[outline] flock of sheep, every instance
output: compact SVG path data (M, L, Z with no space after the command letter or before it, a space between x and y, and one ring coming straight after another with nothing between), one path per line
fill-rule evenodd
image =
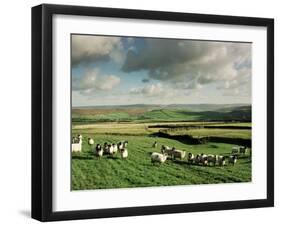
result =
M116 144L114 143L109 143L105 142L103 145L99 144L96 145L95 149L93 149L94 154L100 159L103 155L108 155L113 156L120 152L122 160L128 158L128 151L127 147L128 145L128 141L121 141ZM203 153L195 155L191 153L187 153L187 162L190 164L194 164L204 166L225 166L227 157L222 155L206 154ZM151 161L153 164L158 163L164 163L168 159L174 159L172 160L178 159L183 160L186 156L186 151L176 149L175 147L170 148L170 147L162 145L160 152L153 152L151 155ZM248 150L245 146L240 146L238 147L233 147L231 154L228 158L228 164L234 165L237 161L239 154L243 155L247 154ZM72 138L72 152L82 152L82 134ZM94 145L94 141L92 138L88 138L88 145ZM155 141L152 146L153 148L157 148L157 141Z
M191 153L188 153L187 158L187 162L190 164L194 164L204 166L225 166L227 157L222 155L206 154L203 153L195 155ZM151 155L151 161L153 164L156 163L163 163L168 159L178 159L182 160L186 157L186 152L181 150L177 150L175 147L171 148L167 146L162 145L160 154L159 152L153 152ZM233 147L232 150L231 154L228 158L228 164L234 165L237 161L238 157L238 155L242 154L243 155L247 154L248 150L246 147L242 146L238 147ZM157 142L155 141L152 146L153 148L157 148Z
M117 143L118 144L112 143L112 144L105 142L103 146L101 144L97 144L95 148L96 149L93 149L94 154L99 158L100 158L104 155L108 155L113 156L119 152L120 152L121 156L122 159L126 159L128 156L128 151L127 149L128 141L121 141ZM82 150L82 135L78 134L77 137L73 137L72 140L72 152L81 152ZM93 144L94 146L94 141L93 139L89 137L88 140L88 144L92 146Z

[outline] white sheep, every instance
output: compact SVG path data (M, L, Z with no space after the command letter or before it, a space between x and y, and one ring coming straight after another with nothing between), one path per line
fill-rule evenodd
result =
M128 141L120 141L119 143L118 141L117 147L119 151L122 149L126 148L128 144Z
M112 149L114 149L112 145L110 143L108 146L108 154L113 155L114 154L114 150Z
M89 145L93 145L94 144L94 140L93 139L89 137L88 139L88 143Z
M122 159L126 159L128 156L128 150L125 148L124 148L120 150L121 156Z
M128 145L128 141L124 141L123 144L124 147L126 148Z
M201 161L201 157L198 153L194 159L194 163L198 165L199 165Z
M77 136L79 140L82 140L83 138L81 134L77 134L79 135Z
M218 156L218 162L219 166L225 166L226 164L225 157L223 156Z
M152 146L153 148L157 148L157 141L155 141Z
M217 161L218 157L217 155L209 154L207 157L208 166L209 165L211 165L215 166Z
M99 144L97 144L96 147L95 153L98 158L99 156L99 158L103 156L103 149L101 145Z
M168 146L162 145L161 150L162 154L163 153L165 152L163 151L170 150L172 149Z
M72 137L72 143L77 143L77 138L76 137Z
M240 149L239 152L241 154L246 155L248 151L248 149L246 147L242 146L238 148Z
M173 147L172 150L172 156L174 159L179 158L180 159L184 159L186 154L186 152L184 151L175 149L175 147Z
M195 159L195 158L194 154L190 153L188 153L187 159L188 163L193 163Z
M239 154L239 147L232 147L232 151L231 154Z
M82 138L79 138L79 142L77 143L72 143L72 152L81 152L82 150Z
M112 146L113 150L113 154L116 154L118 150L118 149L117 145L113 143Z
M104 154L109 154L109 146L106 141L103 146L103 150Z
M231 155L230 157L229 155L228 163L234 165L237 161L237 155Z
M208 166L208 156L207 155L202 153L200 156L200 162L201 164L206 166L207 164Z
M151 155L151 163L153 163L157 162L161 164L165 162L167 159L167 154L163 154L155 152L154 151Z

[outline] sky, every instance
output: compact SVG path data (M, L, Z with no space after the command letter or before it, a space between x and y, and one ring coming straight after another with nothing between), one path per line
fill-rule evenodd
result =
M160 38L134 37L100 36L90 35L72 35L71 39L72 95L72 106L122 105L137 104L233 104L237 103L250 104L251 100L252 43L247 43L195 40L170 39Z

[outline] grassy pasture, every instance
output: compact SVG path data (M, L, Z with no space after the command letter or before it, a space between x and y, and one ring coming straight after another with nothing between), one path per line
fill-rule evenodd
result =
M87 123L110 122L162 122L170 122L203 121L220 121L235 120L237 121L246 120L250 121L251 117L251 111L238 110L229 112L221 111L209 111L197 112L191 111L187 109L166 109L134 108L129 108L121 109L119 108L109 109L72 109L72 122L75 124Z
M201 166L188 164L186 160L167 160L163 165L155 165L151 164L150 156L152 152L159 152L162 144L196 154L219 154L228 157L231 152L231 148L236 145L231 143L232 139L230 144L222 143L212 143L192 145L175 139L171 136L166 138L157 136L158 132L165 129L171 135L188 135L195 138L209 136L226 138L241 138L251 140L251 122L236 122L238 119L251 121L249 116L251 112L249 108L227 109L223 111L203 111L193 112L186 109L170 109L155 108L155 106L149 107L122 107L114 108L108 107L92 109L94 108L72 109L72 130L73 136L80 134L84 135L82 153L72 154L72 190L139 187L178 185L247 182L251 182L251 160L249 156L241 156L235 166L228 165L224 167L214 166ZM121 160L119 152L115 157L104 156L100 159L93 155L93 150L97 143L103 144L104 142L115 143L124 140L129 140L128 146L129 156L127 160ZM93 137L96 144L92 147L87 144L87 137ZM154 141L158 141L158 148L151 148ZM208 125L208 129L203 127Z
M251 162L248 155L239 159L235 166L227 166L223 167L215 166L200 166L187 164L186 160L167 161L162 165L151 165L150 158L151 153L155 151L159 152L161 145L175 146L176 148L197 154L203 153L229 155L231 151L232 144L212 143L201 145L188 145L172 139L144 136L104 135L106 134L94 135L95 143L102 143L106 142L115 143L121 140L128 140L129 144L128 148L129 152L129 156L127 160L122 160L118 153L113 159L108 156L104 156L100 159L94 156L92 150L95 147L90 147L86 141L88 136L93 137L93 134L87 134L83 133L84 136L83 149L82 153L72 155L72 190L114 188L137 187L176 185L201 184L220 183L245 182L251 181ZM158 143L158 148L152 148L152 143L156 140Z

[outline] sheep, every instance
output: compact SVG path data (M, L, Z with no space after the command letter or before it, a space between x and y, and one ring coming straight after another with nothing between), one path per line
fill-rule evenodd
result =
M103 150L104 154L109 154L109 146L107 142L105 142L103 146Z
M231 154L239 154L239 147L232 147L232 151Z
M212 165L211 164L214 166L215 166L217 161L218 157L217 155L209 154L207 157L208 165Z
M194 160L194 163L198 165L200 164L201 160L201 158L199 154L197 154Z
M161 150L162 154L167 154L168 157L174 159L178 158L180 159L184 159L184 158L186 154L186 152L184 151L174 149L176 148L174 147L171 149L170 150L168 146L162 146Z
M110 143L108 146L108 154L113 155L114 153L113 147Z
M184 159L184 158L186 154L186 152L184 151L175 149L175 147L173 147L172 150L172 155L174 159L179 158L180 159Z
M113 149L112 154L116 154L118 150L118 148L116 144L114 143L113 142L112 147Z
M81 134L77 134L79 135L77 136L79 140L82 140L83 138Z
M172 158L173 156L173 150L167 146L162 146L161 151L162 154L166 154L168 158Z
M89 137L88 139L88 143L89 145L93 145L94 144L94 140L93 139Z
M153 164L157 162L161 164L165 162L166 161L168 156L166 155L168 154L163 154L155 152L154 151L151 155L151 163Z
M228 163L234 165L237 161L237 155L231 155L230 157L229 155Z
M187 159L188 163L193 163L195 159L195 157L192 153L188 153Z
M120 141L119 143L118 141L117 147L119 151L122 149L126 148L128 144L128 141Z
M123 149L123 143L122 142L118 142L117 147L119 151L122 149Z
M219 166L225 166L226 163L225 158L224 156L218 156L218 162Z
M166 146L162 145L161 150L161 151L163 154L165 150L169 150L172 149L168 146Z
M208 156L207 155L202 153L200 156L200 163L203 165L208 165Z
M99 144L97 144L96 147L96 153L95 151L96 156L100 158L101 156L102 158L103 153L103 149L101 145Z
M248 150L246 147L242 146L241 145L239 152L240 154L245 155L247 154Z
M80 139L79 137L79 142L77 143L72 143L72 152L81 152L82 150L82 138Z
M128 156L128 150L125 148L124 148L120 150L121 156L122 159L126 159Z
M157 141L155 141L152 146L153 148L157 148Z

